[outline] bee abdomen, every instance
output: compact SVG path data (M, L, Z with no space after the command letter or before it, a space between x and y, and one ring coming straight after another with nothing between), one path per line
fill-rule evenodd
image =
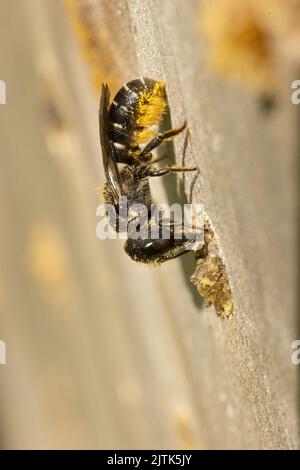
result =
M142 93L147 92L153 87L156 81L152 79L148 78L139 78L131 81L124 85L119 91L115 97L112 103L110 111L110 116L113 122L113 117L117 118L120 116L122 117L134 112L137 103L139 98ZM115 122L119 122L118 120Z
M109 113L110 115L109 138L113 144L119 144L128 149L139 144L135 137L137 133L146 127L140 118L143 112L147 114L147 101L149 98L149 110L151 107L151 100L155 93L164 91L164 87L161 83L149 78L139 78L129 82L120 89L111 104Z

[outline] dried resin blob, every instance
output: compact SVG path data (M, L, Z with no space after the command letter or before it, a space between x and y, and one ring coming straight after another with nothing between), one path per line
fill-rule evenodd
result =
M219 245L215 234L207 217L205 218L204 233L204 246L196 254L197 262L197 266L195 271L191 278L192 283L196 285L200 295L204 298L206 307L209 307L213 303L219 316L224 317L230 317L234 311L234 305L232 299L232 293L224 262L220 254Z

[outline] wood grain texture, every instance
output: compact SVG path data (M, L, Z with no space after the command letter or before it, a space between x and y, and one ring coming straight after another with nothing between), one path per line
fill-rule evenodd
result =
M7 83L7 104L0 107L0 140L2 165L0 191L2 239L0 246L0 339L7 343L7 366L0 366L1 447L18 448L298 448L297 369L291 362L291 342L297 338L296 255L296 147L295 116L289 100L289 75L272 114L264 114L255 96L214 74L207 65L205 45L198 29L199 1L82 0L75 4L88 6L93 28L106 24L113 50L121 54L112 67L120 84L142 74L165 80L174 127L187 118L191 137L179 136L173 144L177 162L200 166L200 175L191 188L192 176L171 177L153 187L156 199L184 193L195 202L203 202L217 234L231 282L236 310L232 320L220 320L212 307L204 311L189 278L194 268L192 254L153 270L133 262L122 252L122 242L97 240L95 235L97 198L93 189L103 183L97 123L98 96L91 84L91 64L82 55L82 42L74 30L69 9L60 1L25 0L21 2L0 2L0 77Z

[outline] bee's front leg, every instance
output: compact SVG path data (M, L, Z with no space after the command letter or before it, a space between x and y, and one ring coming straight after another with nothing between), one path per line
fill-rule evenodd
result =
M181 127L172 129L163 133L160 133L155 136L144 148L142 153L145 154L149 153L154 149L160 145L163 141L167 141L171 139L183 131L186 127L186 120L183 125Z

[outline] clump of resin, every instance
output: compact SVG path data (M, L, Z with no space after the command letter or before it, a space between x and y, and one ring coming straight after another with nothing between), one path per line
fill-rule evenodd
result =
M200 295L205 299L205 307L209 307L212 303L215 306L217 314L222 317L230 317L234 311L234 307L232 299L232 294L224 262L220 254L218 242L214 232L208 219L206 217L204 228L204 244L201 250L196 253L197 262L197 266L195 271L191 278L192 283L196 285Z

